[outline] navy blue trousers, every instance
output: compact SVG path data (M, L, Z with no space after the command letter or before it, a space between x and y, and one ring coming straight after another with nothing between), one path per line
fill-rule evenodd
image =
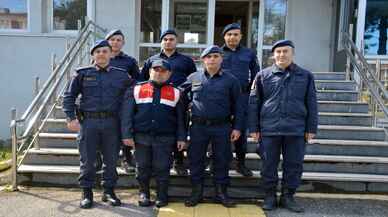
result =
M305 138L302 136L263 136L261 140L260 148L260 154L262 158L262 167L261 174L263 182L263 187L268 190L275 189L278 183L278 167L280 159L280 153L283 157L282 169L283 175L281 183L283 188L295 190L299 187L301 181L301 177L303 172L303 163L305 152Z
M154 174L157 183L165 183L169 181L170 170L172 162L172 157L173 147L176 146L176 138L173 136L154 136L146 134L135 134L135 156L137 171L136 177L139 183L149 183L150 179Z
M99 150L102 154L103 169L102 182L102 186L105 188L113 188L116 184L118 177L116 169L116 164L118 157L121 142L120 141L119 121L115 118L110 118L106 119L85 119L81 124L81 129L78 140L80 156L80 170L79 183L82 188L94 188L96 173L95 163L97 150Z
M213 169L214 173L213 176L215 184L229 184L229 169L230 163L232 159L232 154L230 138L231 128L229 124L210 126L195 124L193 124L190 129L190 145L188 149L189 165L191 176L191 182L194 184L202 184L204 178L205 164L207 148L210 142L212 146Z

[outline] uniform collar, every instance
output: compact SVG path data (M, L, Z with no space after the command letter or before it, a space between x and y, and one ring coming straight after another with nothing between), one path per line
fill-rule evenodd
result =
M297 66L296 64L292 63L284 70L280 68L275 64L272 65L272 73L276 74L277 73L285 73L287 71L292 71L298 73L298 70L296 70Z
M108 66L104 68L100 67L96 64L94 64L95 69L99 72L109 72L111 70L111 66L109 64Z
M219 77L223 76L224 73L221 68L220 68L218 72L216 74L215 73L213 77L217 77L218 76ZM210 76L210 75L206 70L205 68L204 73L204 74L208 79Z
M175 50L175 52L169 57L165 54L163 50L162 50L159 55L161 58L167 58L165 59L170 58L176 56L179 54L177 50Z
M231 52L236 51L237 51L241 49L241 42L236 48L235 50L230 49L228 46L227 47L225 43L222 47L223 50L229 51L233 51Z

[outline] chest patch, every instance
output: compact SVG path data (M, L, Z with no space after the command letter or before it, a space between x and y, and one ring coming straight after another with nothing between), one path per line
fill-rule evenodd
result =
M153 87L150 83L146 83L146 84L134 86L134 96L136 103L137 104L152 103L153 99L153 95L154 91Z
M166 105L173 107L175 107L180 98L180 94L179 90L171 86L163 86L161 90L161 94L160 103Z

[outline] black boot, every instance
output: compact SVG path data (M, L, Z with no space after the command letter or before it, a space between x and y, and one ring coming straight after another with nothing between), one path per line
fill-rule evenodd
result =
M225 185L216 184L215 191L215 202L221 203L224 207L229 208L234 207L235 205L235 204L229 197L227 193L227 186Z
M81 201L80 202L80 208L84 209L88 209L92 207L93 205L93 193L91 188L83 188L83 192Z
M150 198L150 194L149 183L143 183L139 182L139 198L138 202L139 206L143 207L147 207L152 205Z
M120 206L121 204L121 202L119 198L118 199L114 192L113 188L105 188L102 196L102 200L103 202L107 202L112 206Z
M268 211L273 210L277 208L277 200L276 189L269 189L267 190L266 190L263 204L262 209Z
M188 198L185 202L185 206L190 207L196 206L196 205L202 201L203 197L203 185L201 184L195 184L192 186L192 190L190 198Z
M245 159L238 159L237 162L238 160L237 167L237 172L244 176L245 177L252 177L253 175L252 171L245 166Z
M279 205L280 206L289 210L293 212L299 213L304 212L304 209L296 202L294 198L295 190L291 189L282 189L282 193L280 198Z
M188 174L187 170L184 165L183 162L177 161L175 161L173 167L173 168L178 176L187 176Z
M160 208L168 205L168 182L158 182L157 185L157 197L155 203L156 207Z

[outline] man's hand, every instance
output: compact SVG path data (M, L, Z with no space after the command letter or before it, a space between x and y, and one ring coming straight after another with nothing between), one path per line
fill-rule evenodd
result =
M122 139L122 141L124 144L125 145L130 147L135 148L135 143L133 139L132 138L130 139Z
M80 124L78 120L76 119L72 120L67 122L67 127L70 131L75 132L79 132L80 130Z
M314 138L316 134L310 133L305 133L305 139L307 143L311 143L309 142Z
M253 138L255 142L259 142L260 138L261 140L261 136L260 132L252 132L254 133L250 133L250 137L252 137Z
M184 151L182 150L186 149L186 142L184 141L177 141L177 147L178 151Z
M231 142L234 142L238 140L241 134L242 133L238 130L232 130L230 137Z

